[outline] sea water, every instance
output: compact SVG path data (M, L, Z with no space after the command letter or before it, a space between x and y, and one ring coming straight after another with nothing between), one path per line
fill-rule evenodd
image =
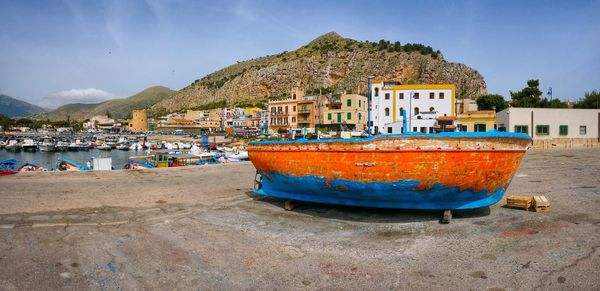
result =
M77 163L83 166L94 157L112 157L112 167L115 169L122 169L125 164L129 159L130 156L138 156L145 155L145 151L135 151L131 150L127 151L121 150L102 151L95 149L91 149L88 151L82 151L72 152L68 151L62 152L43 152L39 151L33 152L23 152L25 151L16 152L8 151L4 149L0 149L0 161L10 159L14 159L17 161L16 168L17 168L26 163L32 163L41 166L50 170L55 169L58 161L62 159L67 159Z

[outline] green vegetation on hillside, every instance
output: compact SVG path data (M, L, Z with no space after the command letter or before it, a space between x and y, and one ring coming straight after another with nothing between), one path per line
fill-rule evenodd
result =
M60 107L52 111L34 116L34 118L40 119L61 120L73 119L80 121L98 115L109 115L113 118L126 118L130 117L133 110L145 109L149 108L153 105L176 92L168 88L160 86L154 86L146 89L136 94L124 99L115 99L96 104L68 104Z

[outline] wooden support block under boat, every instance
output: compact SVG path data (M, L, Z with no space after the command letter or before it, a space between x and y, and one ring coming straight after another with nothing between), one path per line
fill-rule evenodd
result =
M548 200L545 196L541 195L539 195L533 197L535 212L546 212L550 210L550 204Z
M532 205L532 203L533 199L531 197L527 196L521 196L514 195L507 197L507 202L506 207L517 208L528 210Z
M444 212L441 220L440 223L444 224L448 224L450 223L452 218L452 214L451 210L445 210Z
M284 203L284 208L286 211L290 211L296 208L297 207L297 203L295 201L291 200L286 200Z

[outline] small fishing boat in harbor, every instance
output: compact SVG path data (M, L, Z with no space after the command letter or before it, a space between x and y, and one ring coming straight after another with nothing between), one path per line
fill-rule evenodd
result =
M30 152L36 152L38 148L38 147L34 140L29 138L26 139L25 138L21 146L23 151Z
M60 141L58 142L57 142L54 148L55 151L62 152L66 151L69 145L69 143L64 142Z
M117 145L117 149L120 150L129 150L130 148L129 144L125 143L120 143L122 144Z
M47 138L42 140L44 141L38 145L39 149L42 152L51 152L55 150L55 144L51 139Z
M58 162L56 168L57 171L82 171L89 170L88 166L84 166L77 164L77 163L67 159L63 159Z
M17 173L19 173L15 170L15 166L17 161L13 159L8 159L10 160L5 160L0 162L0 176L4 176L13 175Z
M80 150L80 146L76 142L73 142L69 143L67 147L67 151L78 151Z
M126 169L150 169L155 167L151 164L145 161L141 161L135 160L131 159L133 160L130 160L125 164L123 168Z
M104 143L100 145L95 148L102 151L110 151L112 149L108 144Z
M397 135L379 135L367 138L317 140L271 141L251 142L248 147L249 158L257 170L254 193L286 199L333 204L386 208L431 209L449 210L479 208L497 203L503 196L513 176L517 170L531 142L531 138L527 134L491 131L487 132L444 132L436 134L408 133Z
M18 172L37 172L46 171L48 170L38 165L30 163L27 163L18 168Z
M17 152L21 151L21 144L16 140L9 140L7 144L5 146L5 150L10 151Z

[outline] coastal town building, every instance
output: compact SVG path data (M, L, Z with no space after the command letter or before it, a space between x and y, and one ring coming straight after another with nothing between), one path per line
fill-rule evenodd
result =
M477 104L474 100L466 98L468 99L463 99L455 101L455 111L457 114L457 123L458 131L467 132L484 132L490 130L495 129L496 117L496 112L493 110L478 110Z
M343 95L319 96L317 118L319 127L323 127L333 131L361 131L366 130L367 118L367 97L356 94L345 94Z
M129 122L129 126L128 126L130 131L148 131L148 115L146 110L133 110L131 119Z
M402 85L397 82L391 82L375 81L371 83L371 92L372 100L371 109L372 133L398 134L404 131L403 125L404 119L402 115L404 109L407 120L408 131L428 133L433 133L437 118L441 116L455 116L454 110L455 88L453 84L424 84L416 85L414 84Z
M86 129L94 129L107 130L109 131L114 129L116 123L115 119L111 118L106 115L96 115L98 116L93 116L89 121L84 123L83 126Z
M600 109L568 109L546 108L523 108L511 107L497 113L496 128L501 131L526 133L531 136L534 141L534 145L541 143L574 143L583 144L600 142Z
M291 93L287 98L278 100L272 100L268 102L269 122L268 129L275 132L298 128L297 119L297 111L298 101L304 97L304 91L294 88Z

